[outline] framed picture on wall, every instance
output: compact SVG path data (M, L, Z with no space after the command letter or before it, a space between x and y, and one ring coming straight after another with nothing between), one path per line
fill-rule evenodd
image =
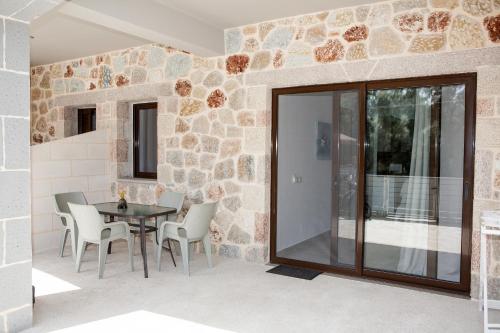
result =
M317 123L316 140L316 160L331 160L331 131L332 131L330 123L318 121Z

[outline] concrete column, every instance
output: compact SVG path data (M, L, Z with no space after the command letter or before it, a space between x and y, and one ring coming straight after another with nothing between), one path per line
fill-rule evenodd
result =
M31 233L30 190L30 90L29 73L30 68L29 55L29 21L56 6L61 1L45 0L1 0L0 5L0 332L17 332L30 327L32 323Z

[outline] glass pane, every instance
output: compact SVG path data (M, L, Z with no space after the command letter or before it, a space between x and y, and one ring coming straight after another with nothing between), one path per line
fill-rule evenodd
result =
M277 257L331 265L342 265L353 266L355 262L355 233L358 162L358 129L359 125L358 92L352 91L284 95L279 96L278 124L277 217Z
M139 156L139 172L152 173L157 173L157 109L141 109L139 112L139 126L138 130Z
M460 281L461 230L462 224L463 155L464 139L465 89L463 85L377 90L369 90L367 97L367 125L365 211L365 237L364 266L370 268L456 282Z

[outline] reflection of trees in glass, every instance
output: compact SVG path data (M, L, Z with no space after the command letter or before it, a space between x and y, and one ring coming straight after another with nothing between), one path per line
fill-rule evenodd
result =
M385 174L392 174L407 175L410 169L413 134L415 114L415 108L416 88L403 88L401 89L373 90L368 91L367 100L367 141L369 144L367 148L366 161L366 166L369 173L382 175ZM401 164L401 173L390 169L391 164Z

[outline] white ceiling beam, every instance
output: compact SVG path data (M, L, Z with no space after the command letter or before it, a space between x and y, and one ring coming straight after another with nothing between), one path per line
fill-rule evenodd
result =
M214 56L224 54L223 37L223 31L214 28L181 13L170 10L166 11L164 7L156 8L149 5L136 8L137 3L120 0L117 2L108 0L104 2L100 1L99 11L74 2L68 2L59 8L59 12L64 15L147 40L184 50L200 56ZM86 0L85 4L93 4ZM160 9L164 13L157 13ZM103 7L105 2L108 6ZM107 8L111 9L106 12Z

